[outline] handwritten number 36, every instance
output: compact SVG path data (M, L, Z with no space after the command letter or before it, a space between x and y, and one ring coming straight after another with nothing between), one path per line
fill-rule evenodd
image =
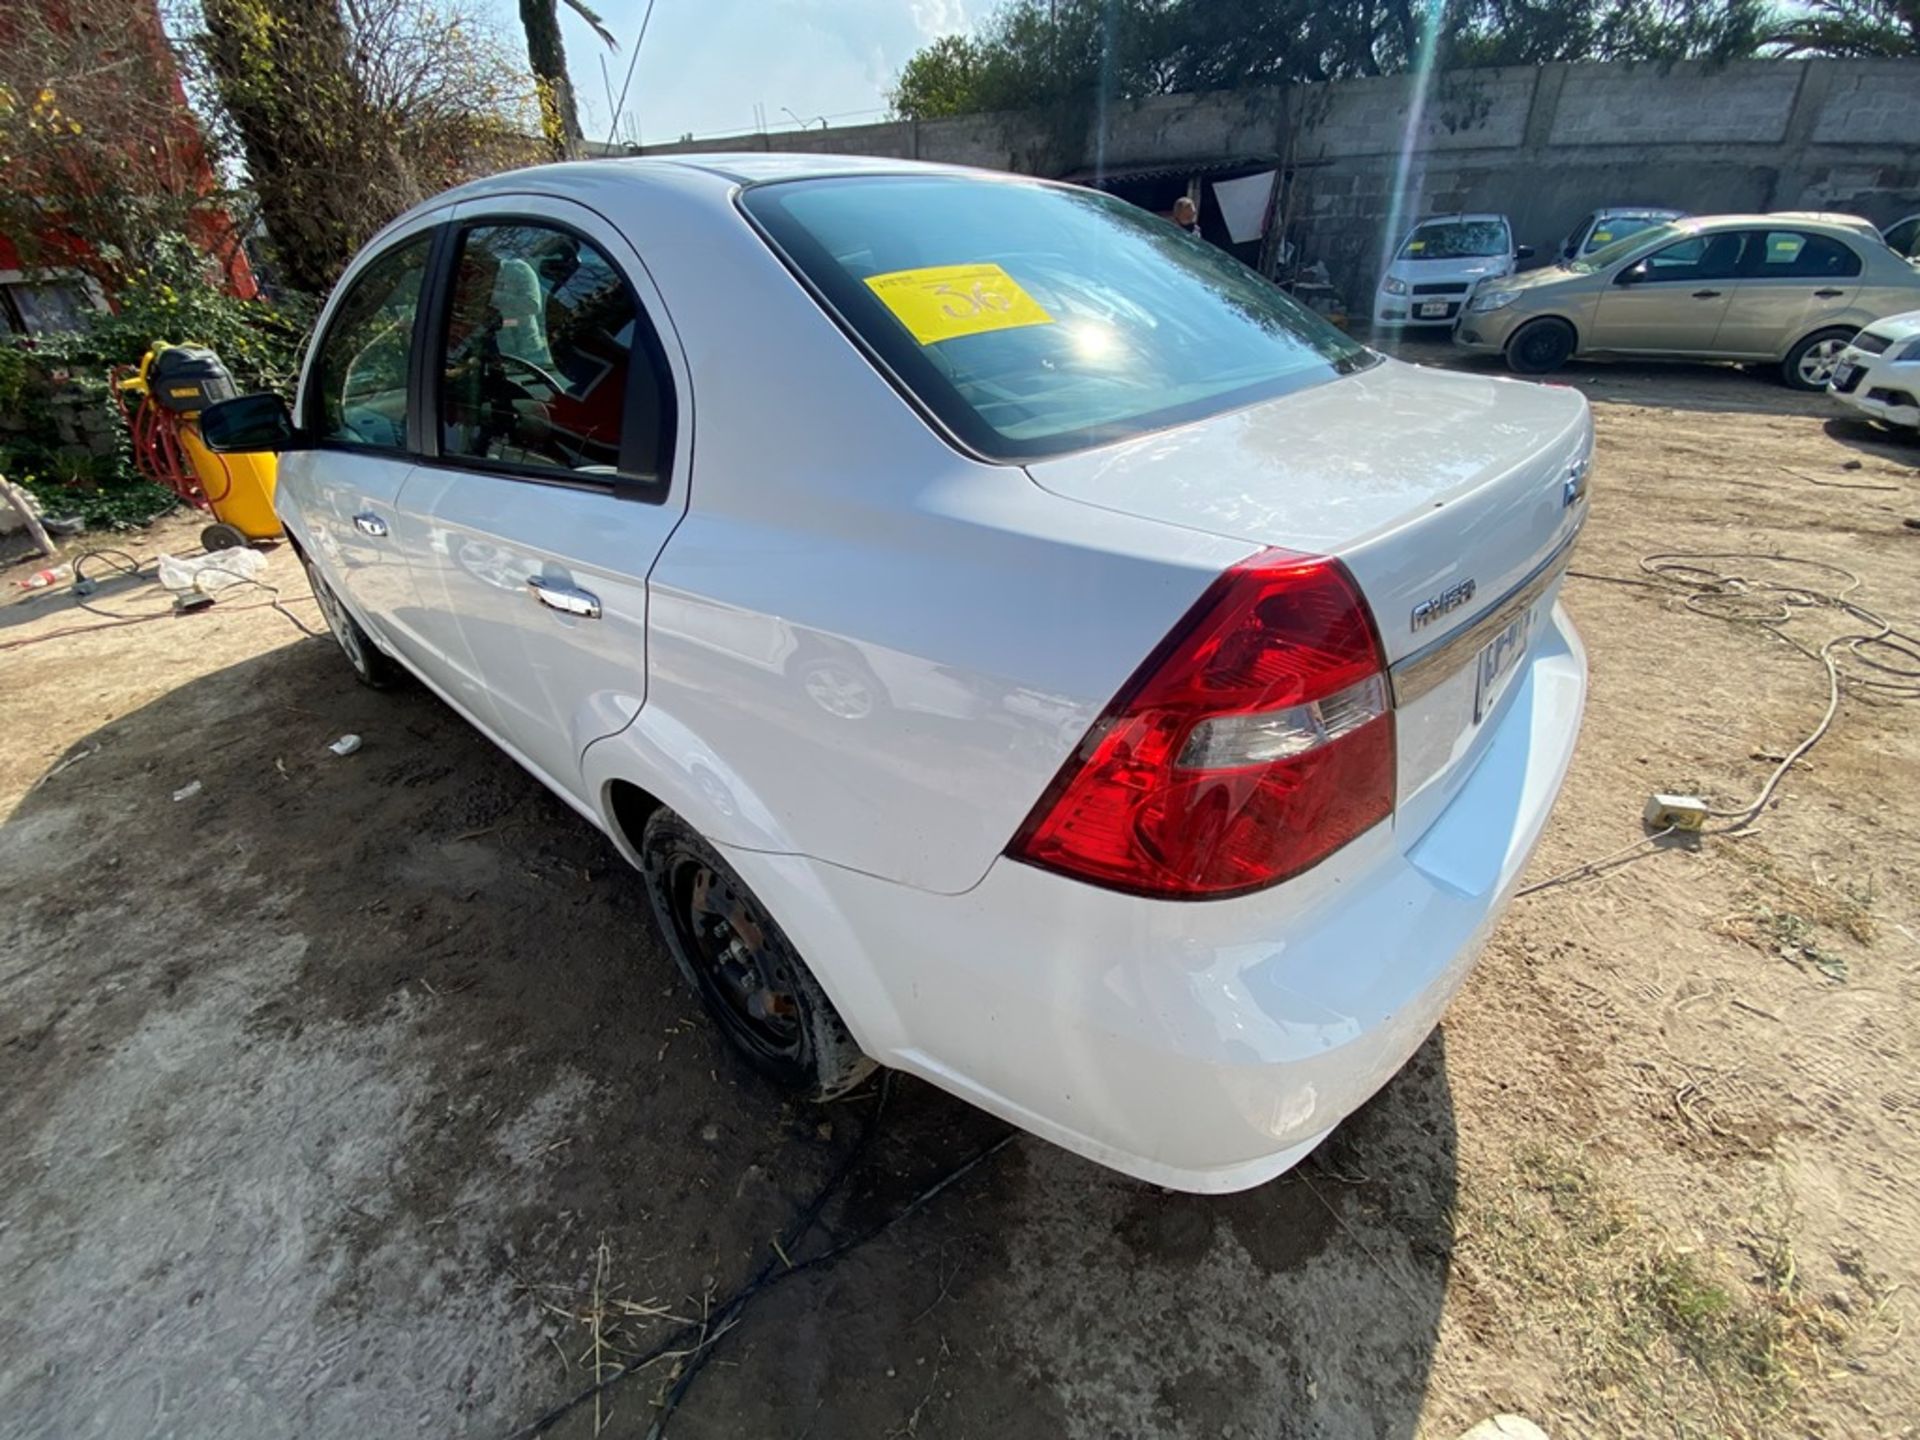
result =
M942 282L932 287L931 293L941 298L943 315L954 319L969 318L993 311L1008 311L1011 307L1010 298L986 288L984 282L976 282L966 292L956 290L951 283Z

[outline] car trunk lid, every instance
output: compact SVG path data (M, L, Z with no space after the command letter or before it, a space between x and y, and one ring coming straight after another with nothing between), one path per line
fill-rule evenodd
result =
M1465 779L1494 718L1511 700L1520 659L1550 609L1574 534L1585 517L1585 472L1593 431L1585 399L1573 390L1419 367L1387 360L1359 374L1187 426L1028 466L1035 483L1064 498L1262 545L1340 557L1357 580L1373 612L1393 675L1398 743L1399 822L1410 844Z

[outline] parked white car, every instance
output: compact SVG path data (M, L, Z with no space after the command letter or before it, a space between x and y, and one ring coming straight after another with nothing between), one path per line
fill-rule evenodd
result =
M1920 212L1903 218L1886 227L1882 234L1883 241L1899 255L1909 258L1920 258Z
M1424 218L1407 233L1377 285L1373 319L1377 326L1397 328L1451 328L1476 285L1485 280L1513 274L1518 260L1532 257L1532 248L1514 244L1511 226L1505 214L1454 214Z
M1460 985L1538 839L1572 753L1586 689L1584 653L1555 596L1586 507L1592 423L1577 391L1401 365L1352 341L1213 248L1103 194L1003 175L827 156L708 155L517 170L454 190L390 224L348 270L321 316L293 416L269 396L207 410L209 444L282 449L278 505L342 650L367 682L409 670L595 825L645 877L670 950L728 1038L766 1075L815 1097L844 1091L877 1062L915 1074L1085 1156L1160 1185L1210 1192L1253 1186L1294 1165L1407 1061Z
M1563 241L1557 256L1563 262L1573 261L1624 238L1650 228L1686 217L1686 212L1672 209L1640 206L1615 206L1588 212L1575 226Z
M1842 402L1871 419L1890 426L1920 428L1920 309L1876 320L1856 334L1836 359L1828 390Z

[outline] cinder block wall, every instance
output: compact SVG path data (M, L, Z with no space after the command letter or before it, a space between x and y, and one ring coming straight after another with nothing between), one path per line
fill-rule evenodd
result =
M1286 162L1297 175L1289 212L1308 258L1324 260L1354 306L1367 304L1392 217L1464 209L1510 214L1519 240L1547 252L1586 210L1605 204L1662 204L1698 213L1804 208L1843 209L1882 224L1920 210L1920 61L1810 61L1572 65L1451 72L1434 78L1422 98L1411 76L1166 97L1111 107L1082 128L1025 112L720 139L648 148L648 152L782 150L917 158L1058 176L1096 170L1240 160Z

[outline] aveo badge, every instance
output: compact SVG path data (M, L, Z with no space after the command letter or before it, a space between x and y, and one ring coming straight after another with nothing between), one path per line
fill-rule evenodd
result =
M1475 593L1475 581L1469 578L1453 585L1413 607L1411 619L1412 628L1417 631L1436 620L1470 602Z

